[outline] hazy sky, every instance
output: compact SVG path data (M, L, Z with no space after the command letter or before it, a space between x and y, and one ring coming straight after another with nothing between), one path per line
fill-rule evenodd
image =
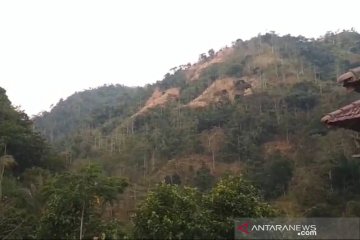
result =
M46 0L42 1L26 0L0 0L0 86L6 89L13 104L19 106L31 115L48 109L51 104L57 103L60 98L64 99L76 91L111 83L119 83L131 86L142 85L160 80L172 67L196 61L200 53L206 52L211 48L218 49L239 38L245 40L265 32L273 30L281 35L288 34L310 37L318 37L329 31L354 28L360 32L360 22L359 17L360 1L356 0L329 1L305 0L298 1L284 0L266 0L262 1L250 0L216 0L145 0L141 1L127 0L108 1Z

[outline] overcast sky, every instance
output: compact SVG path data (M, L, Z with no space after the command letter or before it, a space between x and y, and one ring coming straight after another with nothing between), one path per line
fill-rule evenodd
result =
M331 31L354 28L360 32L359 13L360 1L356 0L329 1L303 0L299 1L283 0L266 0L262 1L250 0L149 0L137 1L131 0L104 1L50 0L38 1L0 0L0 86L6 89L11 101L31 115L48 109L51 104L57 103L60 98L65 98L77 91L112 83L118 83L130 86L142 85L160 80L172 67L196 61L200 53L206 52L211 48L217 50L239 38L245 40L265 32L273 30L281 35L287 34L317 37Z

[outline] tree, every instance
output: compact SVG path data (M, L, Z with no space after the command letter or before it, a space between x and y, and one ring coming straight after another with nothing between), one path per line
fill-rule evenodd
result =
M208 52L209 58L213 58L215 55L215 51L212 49L208 50Z
M203 145L206 150L211 153L212 159L212 172L214 172L216 167L215 165L216 161L216 155L221 149L224 144L225 134L223 130L220 128L216 127L208 131L204 131L202 134L202 139Z
M248 182L239 177L227 177L219 182L213 190L208 194L202 194L193 188L164 184L158 185L154 191L152 191L138 209L134 221L134 238L139 239L234 239L234 219L242 217L267 217L275 215L275 211L267 204L261 200L256 189Z
M263 165L262 165L261 169L255 169L253 175L256 175L256 181L260 182L261 188L264 192L265 199L274 199L282 195L284 196L287 192L289 184L293 175L293 169L294 169L292 161L283 157L280 153L276 153L265 160Z
M233 76L236 77L241 77L243 73L243 67L239 64L232 64L226 67L228 68L225 70L225 74L231 77Z
M219 181L207 197L206 206L211 211L213 220L212 219L214 235L216 239L234 239L234 220L243 217L251 218L264 217L272 217L276 215L276 211L261 199L260 195L258 190L246 180L239 176L229 176Z
M106 232L107 227L105 223L101 221L101 214L106 204L116 199L119 193L123 192L127 184L123 179L112 177L107 177L103 176L99 168L94 165L90 165L77 173L67 172L56 176L44 189L44 196L47 200L38 231L38 238L51 238L64 239L77 238L81 239L86 238L91 238L100 234Z
M308 111L315 107L318 102L319 98L317 91L318 91L316 87L311 83L301 82L302 83L295 84L292 88L289 94L285 98L285 102L287 103L288 107L292 109L297 108L304 111Z
M198 239L207 238L210 230L207 222L209 219L209 212L198 204L202 202L202 195L193 188L185 187L180 187L176 185L160 184L148 196L138 209L134 221L134 238L139 239Z
M206 54L207 53L203 53L199 55L199 61L201 62L205 62L208 58Z
M0 239L35 239L35 232L37 220L33 215L29 214L26 210L17 207L12 203L0 203Z

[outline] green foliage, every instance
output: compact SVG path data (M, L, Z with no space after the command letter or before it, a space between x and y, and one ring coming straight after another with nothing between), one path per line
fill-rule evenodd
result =
M210 193L208 197L207 205L213 215L215 224L214 228L215 234L217 239L230 239L234 238L234 220L238 218L247 217L251 218L270 217L276 216L276 211L269 205L263 202L257 189L247 181L241 177L229 176L218 182L218 183Z
M32 130L32 123L25 113L13 107L7 97L4 89L0 88L0 155L12 155L17 163L17 172L21 172L26 168L33 166L47 166L46 160L52 154L44 140L40 135Z
M290 93L286 96L285 101L290 109L299 109L305 111L307 111L315 107L316 105L319 101L319 97L318 90L314 85L313 83L309 82L300 82L302 83L295 84L291 89Z
M272 105L273 99L268 95L263 93L255 94L246 99L244 98L239 100L236 105L227 107L229 109L226 116L222 111L223 119L227 121L224 127L227 133L226 143L224 148L222 151L222 156L225 160L223 161L232 162L236 160L241 161L250 161L259 158L260 148L261 144L272 139L274 135L279 134L280 130L274 112L274 105Z
M233 110L234 106L230 105L216 105L209 107L209 108L192 114L196 117L198 121L197 126L197 131L200 132L213 129L215 127L221 127L225 125L228 121L228 117L229 117Z
M203 238L207 236L209 229L207 225L208 217L206 216L210 214L198 205L202 200L202 196L194 189L186 187L184 188L174 185L161 184L152 192L148 196L139 208L134 219L134 237L138 239L190 239Z
M188 116L186 112L172 110L177 106L170 105L169 107L156 110L145 116L143 118L139 117L135 123L137 134L144 137L147 144L147 151L155 151L163 159L170 159L174 157L194 151L198 145L198 139L196 139L196 121Z
M35 230L37 225L37 220L35 216L30 214L24 209L15 207L10 203L4 204L6 203L0 203L0 239L35 239Z
M233 64L231 65L225 70L225 74L228 76L241 77L243 74L243 66L239 64Z
M258 184L263 193L264 197L267 199L275 199L281 196L285 196L287 193L289 185L293 176L294 167L294 163L289 159L283 156L278 152L261 161L258 161L252 164L249 168L248 174L251 179Z
M134 237L140 239L170 239L174 238L179 239L226 239L233 238L234 231L233 227L235 218L246 217L267 217L275 215L275 211L268 205L262 202L258 195L258 191L250 184L246 181L239 177L227 177L219 182L211 192L207 195L202 195L193 188L162 184L149 194L146 200L142 203L137 212L134 221Z
M207 68L202 72L200 77L200 81L204 81L208 83L209 86L210 84L221 76L221 65L219 64L213 64Z
M2 184L3 188L3 198L0 202L0 237L6 239L35 239L36 235L36 229L39 223L39 217L41 213L43 203L39 193L41 190L43 185L50 176L50 172L40 168L26 169L21 175L22 182L17 178L12 177L10 174L5 174Z
M103 227L104 223L101 220L101 213L105 204L117 198L118 194L122 193L127 184L123 179L103 176L99 168L93 165L91 165L81 170L79 173L72 173L68 172L55 176L50 183L45 186L44 191L44 196L47 203L43 214L41 218L37 237L42 238L48 238L67 239L81 237L89 238L97 236L106 231Z

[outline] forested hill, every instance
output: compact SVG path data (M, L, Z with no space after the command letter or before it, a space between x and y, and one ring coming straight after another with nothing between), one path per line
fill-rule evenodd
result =
M200 54L199 63L182 65L174 68L166 74L163 80L145 87L132 88L119 85L110 85L75 93L66 100L60 100L50 112L44 112L34 119L36 127L52 142L56 142L72 135L82 129L103 127L110 131L127 118L140 111L146 104L152 93L156 95L150 108L162 107L168 102L169 94L159 94L171 90L175 90L175 95L171 95L177 100L179 104L197 108L211 105L215 102L221 102L217 99L223 90L233 101L234 95L239 96L238 91L232 89L231 82L242 79L251 85L251 90L257 92L269 92L278 87L290 88L296 84L304 82L322 87L333 82L340 73L358 64L360 50L359 33L345 31L337 34L328 32L324 37L317 39L307 39L303 37L294 37L289 35L280 37L273 33L269 33L254 38L248 41L235 40L230 47L226 47L215 53L211 48L207 53ZM217 88L209 88L214 82L221 86ZM211 93L202 95L207 88ZM154 93L154 89L159 89L158 93Z
M272 32L255 37L247 41L238 40L216 52L212 49L200 55L198 63L181 65L170 70L161 81L142 87L132 88L116 85L105 86L74 94L65 100L61 100L50 112L44 112L34 119L36 128L59 150L66 160L66 168L77 169L92 162L99 164L109 176L126 176L131 184L122 199L122 205L114 210L121 219L129 219L137 204L144 200L148 191L161 181L182 186L192 186L204 193L215 191L213 186L221 176L230 174L241 175L257 187L264 199L288 216L360 216L360 209L360 162L350 156L359 152L358 135L350 131L328 129L320 123L320 118L325 114L360 97L355 94L347 94L335 81L336 77L350 68L360 66L360 34L352 31L344 31L336 34L330 32L318 39L309 39L299 36L279 36ZM173 189L163 189L166 193L171 195Z
M320 117L360 97L357 93L346 94L343 88L335 83L336 77L350 68L360 66L360 34L353 31L344 31L336 34L330 32L318 39L307 39L303 37L279 36L272 32L255 37L247 41L238 40L218 51L211 50L201 54L197 63L181 65L170 70L161 81L142 87L129 87L118 85L108 85L76 93L55 105L50 112L44 112L33 119L11 105L4 89L0 88L0 239L69 239L98 237L104 239L181 239L234 239L233 218L248 217L290 216L320 217L360 216L360 161L352 156L360 153L359 135L355 132L339 129L328 129L320 123Z
M100 127L105 123L119 118L123 119L130 116L136 109L149 95L148 91L143 88L132 88L120 85L105 85L96 89L92 89L81 92L76 92L64 101L62 98L52 109L51 112L42 112L40 116L35 118L35 123L39 130L41 130L51 143L72 134L79 130L88 127L97 128L95 127Z

